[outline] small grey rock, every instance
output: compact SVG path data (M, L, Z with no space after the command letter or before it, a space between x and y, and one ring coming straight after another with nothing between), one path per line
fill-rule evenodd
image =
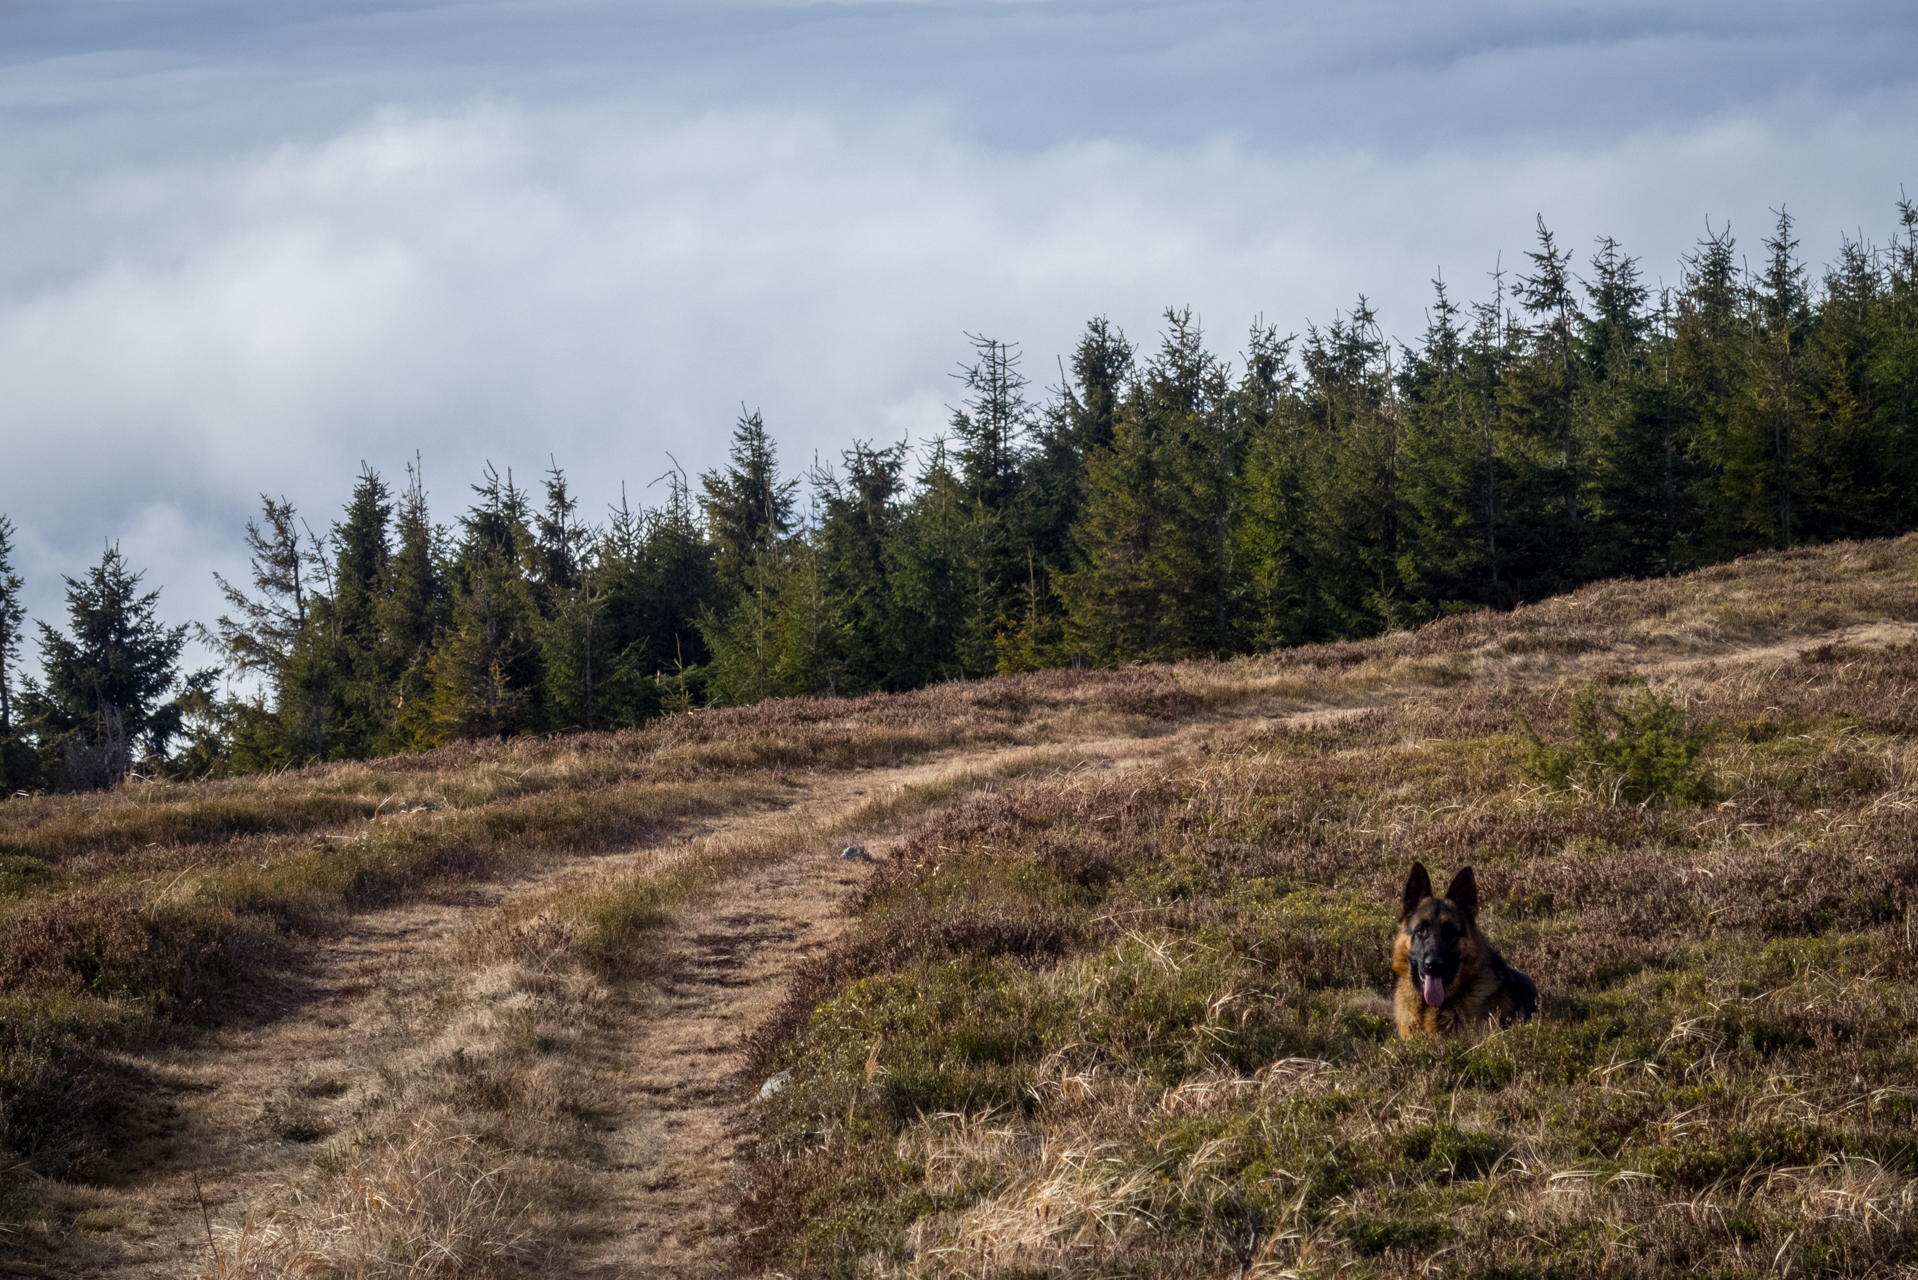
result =
M863 846L854 845L846 847L840 856L844 861L870 860L869 856Z
M766 1080L757 1096L757 1101L766 1101L786 1087L790 1082L792 1075L791 1069L787 1069L776 1074Z

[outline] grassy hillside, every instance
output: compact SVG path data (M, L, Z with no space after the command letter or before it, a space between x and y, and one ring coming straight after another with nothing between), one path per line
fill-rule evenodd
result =
M1187 747L1154 776L1034 778L967 799L911 840L861 895L858 928L813 966L758 1048L763 1071L792 1070L792 1086L760 1106L745 1263L811 1275L1415 1274L1434 1264L1447 1275L1906 1274L1918 1263L1918 942L1918 627L1918 539L1754 558L1673 581L1602 585L1513 614L1467 616L1373 643L1322 647L1224 667L1160 671L1168 690L1253 692L1356 712L1218 722L1194 709ZM1468 1043L1400 1043L1383 1002L1397 891L1414 858L1441 876L1475 865L1491 937L1543 992L1543 1020ZM1582 785L1549 790L1528 776L1521 716L1549 743L1569 741L1568 697L1588 682L1626 694L1641 675L1707 733L1705 803L1628 803L1589 770Z
M153 1055L211 1042L226 1028L306 1015L286 993L320 944L396 904L466 901L474 888L647 842L683 841L729 813L775 812L835 780L920 759L997 762L967 782L872 793L834 830L901 837L857 897L853 926L810 961L734 1087L748 1099L767 1075L790 1069L791 1086L747 1110L755 1130L736 1260L741 1271L818 1275L1399 1274L1436 1262L1452 1275L1652 1272L1892 1274L1916 1264L1918 913L1918 537L1754 558L1675 580L1601 586L1511 614L1465 616L1383 639L1221 663L1019 676L862 699L797 700L685 715L628 733L449 747L430 754L217 783L129 785L104 794L0 803L0 1255L67 1266L117 1229L77 1188L139 1188L185 1160L162 1100L180 1090ZM404 1054L353 1087L358 1126L317 1147L299 1196L319 1205L381 1159L478 1194L501 1175L516 1197L507 1235L435 1236L432 1274L568 1273L562 1208L592 1199L593 1125L568 1038L649 969L649 938L686 903L724 898L726 878L793 847L742 842L473 909L447 996L423 994ZM1381 1000L1396 889L1414 857L1442 876L1475 865L1493 941L1540 984L1545 1019L1468 1045L1400 1044ZM1629 700L1643 679L1706 733L1698 802L1631 803L1603 767L1544 770L1520 723L1562 748L1581 688ZM211 1274L335 1274L344 1255L281 1244ZM1148 768L1074 768L1070 746L1107 738L1157 743ZM255 1119L297 1145L313 1100L293 1090ZM417 1274L429 1253L387 1244L353 1274ZM513 1009L457 1045L434 1038L489 999ZM392 1137L427 1113L447 1141L431 1149ZM466 980L503 960L520 965L511 979Z
M1159 679L1132 672L1060 675L1041 709L992 685L947 685L899 697L784 702L683 716L636 731L455 745L429 753L216 782L130 784L107 793L16 798L0 803L0 1148L42 1174L109 1179L124 1175L128 1085L116 1051L191 1038L200 1029L248 1014L266 981L299 969L303 945L340 928L358 912L436 897L556 858L671 838L727 811L785 803L803 779L926 756L1094 734L1148 731L1190 708ZM672 886L649 881L571 909L577 949L603 967L628 959ZM726 873L721 866L691 879L687 892Z

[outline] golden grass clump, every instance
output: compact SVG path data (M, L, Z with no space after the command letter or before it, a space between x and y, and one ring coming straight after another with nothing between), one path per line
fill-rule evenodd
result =
M311 1197L289 1186L285 1207L269 1216L249 1214L239 1226L208 1226L209 1267L199 1273L201 1280L257 1280L351 1276L369 1280L520 1275L539 1261L540 1248L524 1229L525 1193L469 1139L449 1137L423 1121L398 1137L329 1158L336 1167L321 1196Z

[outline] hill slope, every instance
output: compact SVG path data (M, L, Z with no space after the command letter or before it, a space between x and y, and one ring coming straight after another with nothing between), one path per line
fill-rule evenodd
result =
M479 746L266 778L0 805L0 1032L7 1177L0 1252L61 1271L194 1274L690 1274L708 1269L816 1274L1409 1273L1434 1260L1451 1273L1891 1271L1913 1262L1914 944L1918 538L1758 557L1672 581L1604 585L1512 614L1462 616L1410 633L1229 663L1013 677L892 697L791 702L680 717L640 732ZM1492 939L1545 993L1545 1019L1468 1045L1400 1044L1381 1008L1393 900L1414 857L1441 875L1477 866ZM1553 791L1527 773L1521 715L1551 744L1569 741L1568 697L1590 681L1628 697L1636 677L1719 726L1703 759L1710 802L1628 804L1600 769ZM880 855L870 870L831 857L853 838ZM755 1103L760 1080L788 1070L787 1087Z
M783 1017L761 1035L762 1068L792 1070L793 1085L759 1108L748 1254L756 1265L820 1274L1082 1275L1413 1274L1435 1261L1447 1274L1891 1273L1916 1262L1914 1224L1918 809L1918 539L1758 558L1672 582L1604 585L1512 615L1475 615L1374 642L1165 675L1198 698L1254 689L1278 701L1262 719L1255 700L1191 717L1179 747L1148 777L1033 779L959 803L910 840L859 894L857 926L810 965ZM1415 858L1442 876L1476 866L1491 937L1544 992L1543 1020L1468 1044L1400 1043L1382 1006L1397 891ZM1705 758L1711 802L1625 804L1589 772L1585 790L1546 791L1525 776L1521 715L1553 742L1569 739L1566 696L1587 679L1625 691L1639 675L1718 729ZM1289 719L1271 712L1308 700L1359 714Z

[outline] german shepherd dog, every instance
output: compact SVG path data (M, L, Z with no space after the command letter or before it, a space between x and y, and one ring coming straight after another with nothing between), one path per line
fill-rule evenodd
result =
M1457 873L1442 897L1436 896L1426 867L1415 862L1404 885L1401 913L1393 951L1393 966L1398 975L1393 1004L1399 1035L1407 1039L1422 1035L1459 1035L1532 1017L1537 1013L1537 989L1530 978L1507 965L1477 926L1478 893L1470 866Z

